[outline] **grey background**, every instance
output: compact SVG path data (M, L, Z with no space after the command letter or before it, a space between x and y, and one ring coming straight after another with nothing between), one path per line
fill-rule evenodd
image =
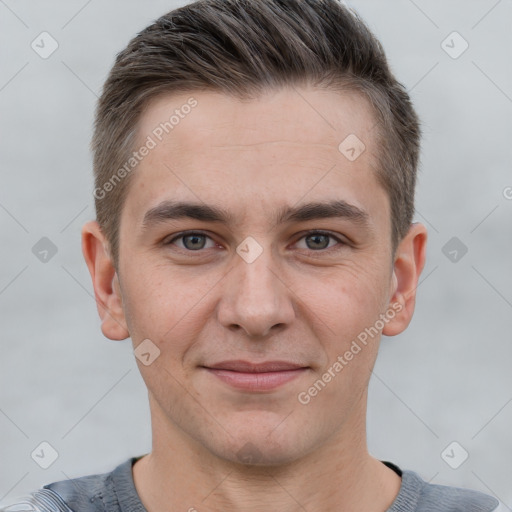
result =
M382 41L395 73L408 89L422 119L424 135L416 219L426 224L430 232L427 262L419 289L416 314L407 332L384 340L371 384L368 420L369 447L374 455L420 473L428 481L477 489L498 496L512 511L512 374L510 370L512 351L512 200L511 145L512 87L512 0L465 0L363 0L351 2ZM184 2L116 0L82 0L54 1L0 0L0 153L1 157L0 218L2 237L0 275L1 344L0 437L0 501L9 501L48 482L110 470L129 457L149 452L151 444L147 391L137 369L129 340L120 342L107 341L101 334L90 279L80 251L80 226L93 217L91 159L88 147L96 97L115 56L134 34L154 19ZM42 59L30 46L42 31L48 31L60 46L48 59ZM45 471L30 456L41 441L48 441L60 455ZM440 455L452 441L457 441L470 455L458 469L452 469ZM470 44L468 50L454 60L440 45L455 30ZM31 248L43 237L48 237L59 251L45 263L36 258ZM469 249L459 261L451 262L441 249L454 236ZM460 41L451 39L452 52L461 48Z

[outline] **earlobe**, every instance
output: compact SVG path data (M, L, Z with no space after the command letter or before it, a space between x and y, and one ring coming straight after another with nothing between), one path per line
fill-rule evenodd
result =
M101 327L103 334L108 338L114 340L122 340L128 338L129 334L126 323L117 274L108 250L109 244L96 221L92 221L85 224L82 229L82 251L92 279L98 312L102 322Z
M416 291L419 279L425 263L426 253L427 231L424 225L420 223L413 223L405 237L401 241L397 249L395 257L392 280L392 294L389 307L393 309L396 314L384 327L382 333L387 336L394 336L404 331L410 323L414 312L416 295Z

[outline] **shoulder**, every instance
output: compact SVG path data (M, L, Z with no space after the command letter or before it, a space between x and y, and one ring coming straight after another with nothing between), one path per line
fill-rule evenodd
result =
M0 506L0 512L16 512L20 511L47 512L116 512L120 511L114 487L114 475L124 471L133 463L131 458L110 472L94 474L76 478L57 481L46 485L23 498L8 506Z
M413 510L416 512L500 512L500 504L497 499L481 492L457 487L433 484L424 481L419 475L412 471L404 470L402 476L402 486L398 497L389 512L399 512L407 510Z
M72 510L76 512L103 512L105 509L103 505L104 496L107 494L112 481L112 472L89 475L73 479L57 481L43 486L42 491L48 491L59 497Z

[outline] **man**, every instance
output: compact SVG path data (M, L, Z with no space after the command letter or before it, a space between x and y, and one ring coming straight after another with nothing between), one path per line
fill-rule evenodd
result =
M417 283L425 262L427 232L423 225L412 222L420 133L419 122L405 90L389 71L382 48L358 16L334 0L201 0L167 14L134 38L116 60L99 102L93 142L97 220L83 226L83 252L92 278L104 335L112 340L132 339L138 365L149 392L153 438L152 453L131 458L109 473L48 484L29 499L35 509L114 512L213 511L494 511L498 500L477 492L428 484L413 472L373 458L367 451L365 426L368 385L382 334L392 336L405 331L413 315Z

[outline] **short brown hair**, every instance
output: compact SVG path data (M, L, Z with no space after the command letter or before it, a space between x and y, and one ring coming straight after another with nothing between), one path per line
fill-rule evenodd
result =
M388 195L391 204L392 254L410 226L414 212L414 196L420 145L420 129L418 119L405 88L396 80L389 67L382 46L357 14L336 0L199 0L165 14L133 38L125 49L119 53L104 86L97 108L92 148L94 156L96 217L109 243L112 257L117 267L119 243L119 221L130 178L126 171L114 182L115 173L130 157L137 134L137 125L142 112L150 100L163 93L209 90L225 93L240 98L253 98L264 91L291 85L307 84L326 89L355 91L364 94L371 103L376 118L379 148L377 179Z

